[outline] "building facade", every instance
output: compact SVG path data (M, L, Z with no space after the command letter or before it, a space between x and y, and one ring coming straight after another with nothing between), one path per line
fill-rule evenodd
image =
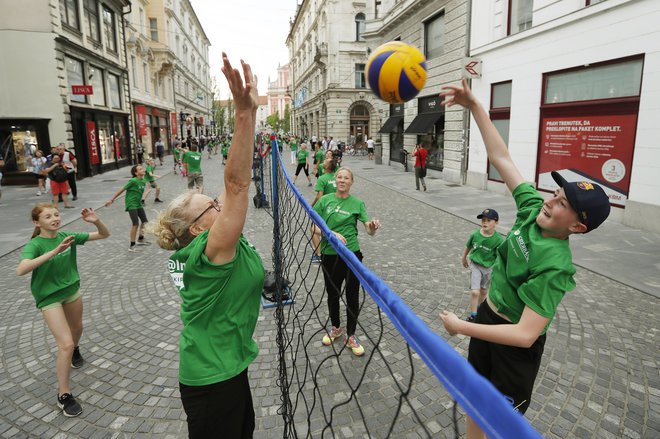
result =
M130 142L131 134L128 73L124 43L124 17L130 4L127 0L25 0L18 9L13 2L2 0L0 4L0 53L4 59L11 60L0 71L0 82L4 86L0 103L0 145L5 156L5 174L8 179L20 182L30 177L30 160L38 148L48 155L51 147L63 141L68 148L74 151L78 159L78 177L82 178L131 164Z
M657 141L660 136L660 110L658 104L660 93L660 10L655 0L580 0L533 1L529 0L487 0L472 9L471 56L482 60L482 77L472 80L473 91L486 107L507 144L514 160L527 180L535 182L539 189L550 192L557 188L549 173L558 169L568 179L596 182L605 188L613 207L610 219L647 230L660 231L656 218L660 215L660 148ZM474 128L470 133L468 184L504 193L506 189L497 173L488 163L482 138Z
M462 61L468 53L469 17L469 2L465 0L451 0L430 2L421 0L385 0L378 2L370 2L367 12L366 31L364 36L368 44L369 53L382 44L391 41L401 41L417 47L426 57L427 82L416 98L405 103L392 105L378 99L375 104L382 117L378 130L382 144L382 158L384 163L403 162L403 151L412 151L416 144L425 143L429 153L426 165L430 171L448 181L462 182L465 175L465 162L466 141L465 132L466 116L463 111L443 108L439 94L443 85L454 83L461 78Z
M172 130L176 136L184 138L191 136L209 135L213 130L211 122L212 118L213 94L211 84L209 65L209 51L210 43L189 0L160 0L164 5L168 44L177 60L174 64L173 77L174 81L173 86L175 106L175 111L178 116L178 127Z
M170 45L167 19L164 6L162 1L133 0L131 12L127 19L127 33L126 44L129 62L132 118L136 143L141 142L147 155L155 156L155 144L160 138L167 148L178 125L178 116L175 111L174 90L174 68L176 57Z
M289 112L291 102L289 86L290 86L289 77L289 64L277 67L277 78L273 81L269 81L267 92L269 115L275 114L277 112L280 118L283 118L285 114L287 106L289 107Z
M364 72L367 59L367 45L363 37L367 6L367 1L304 0L298 7L286 41L290 56L290 72L292 108L291 131L305 138L331 136L336 140L354 144L365 143L367 136L373 137L378 130L382 116L377 110L374 97L367 88Z

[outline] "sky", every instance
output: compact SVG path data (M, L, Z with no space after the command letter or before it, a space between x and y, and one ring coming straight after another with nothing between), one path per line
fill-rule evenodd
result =
M240 59L243 59L250 64L253 71L258 77L259 95L266 95L268 84L268 77L275 81L278 64L285 65L289 60L288 50L285 43L289 30L289 20L293 18L296 10L297 0L191 0L192 5L211 44L209 52L210 76L216 78L219 94L215 99L228 99L229 89L224 76L221 71L222 63L222 51L226 52L233 66L240 66Z

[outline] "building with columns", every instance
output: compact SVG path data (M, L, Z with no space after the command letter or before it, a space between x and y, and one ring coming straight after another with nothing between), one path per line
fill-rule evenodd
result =
M278 65L277 72L277 78L273 81L269 80L267 92L269 115L275 114L277 112L280 118L283 118L285 114L287 105L290 108L291 101L289 88L290 84L289 79L289 64L283 65L285 66Z

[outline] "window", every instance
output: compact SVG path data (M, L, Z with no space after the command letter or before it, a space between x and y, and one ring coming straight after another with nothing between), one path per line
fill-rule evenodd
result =
M444 54L444 42L445 20L444 13L441 13L424 23L425 47L425 55L427 59L436 58Z
M143 63L143 75L144 85L144 89L148 94L149 90L149 77L150 77L148 64L146 63L147 62Z
M132 77L134 87L138 88L138 83L137 66L137 62L136 58L133 54L131 57L131 61Z
M633 60L583 68L566 72L548 74L545 78L545 85L544 104L595 100L636 96L640 96L643 60L638 58Z
M91 103L97 106L106 106L105 92L104 83L104 74L103 70L97 67L90 65L88 71L88 76L90 84L93 86L93 93L91 96Z
M115 24L115 17L114 13L110 9L103 5L103 12L104 32L106 48L111 51L117 52L117 44Z
M78 30L80 30L79 24L78 13L78 5L77 0L60 0L60 16L62 23Z
M149 18L150 33L150 37L152 41L158 41L158 36L157 19L155 18Z
M355 64L355 88L366 88L365 68L365 64Z
M121 109L122 107L121 103L120 86L120 81L119 76L112 74L108 74L108 85L110 101L110 107L117 109Z
M359 13L355 16L356 32L356 41L364 41L363 32L364 34L365 28L365 14L361 13Z
M89 34L89 38L93 40L98 42L100 41L99 20L98 5L97 0L85 0L84 7L84 14L88 24Z
M187 98L188 98L189 93L188 86L188 82L186 81L184 81L184 97Z
M78 102L85 103L86 101L85 95L72 95L72 85L83 85L85 84L84 80L83 63L77 59L66 57L65 60L67 76L67 81L69 89L68 91L71 102Z
M375 14L374 18L379 18L379 14L381 5L381 0L375 0L374 2L374 6Z
M509 30L508 34L512 35L530 28L532 27L533 7L533 0L509 0Z
M509 141L510 113L511 102L512 84L511 80L506 82L491 85L491 100L490 117L497 130L507 146ZM488 178L492 180L503 181L502 177L490 162L488 168Z
M146 23L145 18L144 11L142 7L140 7L139 10L139 16L138 31L140 34L144 34L144 27Z

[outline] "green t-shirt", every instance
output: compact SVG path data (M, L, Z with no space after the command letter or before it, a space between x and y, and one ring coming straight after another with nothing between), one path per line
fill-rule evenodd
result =
M314 153L314 162L319 165L319 168L322 168L323 163L325 155L324 151L323 150L319 150Z
M207 385L227 380L240 374L258 355L258 346L253 337L260 309L260 301L265 275L262 260L256 250L242 235L238 242L235 256L232 261L219 265L210 262L204 252L208 239L208 230L194 239L189 245L173 254L169 261L170 274L181 296L181 317L183 328L180 337L179 381L185 385L196 386Z
M223 144L222 148L221 149L221 154L225 157L229 156L228 155L229 147L227 144Z
M32 238L24 248L20 259L34 259L54 249L68 236L74 236L74 242L70 247L52 258L32 271L31 280L31 290L38 309L65 299L79 291L80 285L80 277L77 269L76 246L85 244L89 237L89 233L72 233L59 231L55 238L46 238L39 236Z
M494 265L496 258L496 249L503 241L502 236L496 232L491 236L487 237L481 234L481 228L471 234L467 242L466 247L470 249L469 259L473 262L487 268L491 267Z
M140 179L137 177L133 177L128 181L124 187L126 191L125 202L125 211L133 210L138 209L143 207L141 203L142 196L146 185L145 179Z
M180 148L176 147L174 147L173 150L173 156L175 161L180 159L180 152L181 152Z
M323 192L323 195L331 194L336 192L336 188L335 173L327 174L320 175L316 183L315 188L315 192Z
M307 160L309 156L309 151L300 149L297 153L298 164L302 164L307 163Z
M155 166L147 165L145 169L146 169L145 180L147 182L151 182L155 181L155 179L153 175L155 168Z
M292 151L296 152L298 149L298 142L296 140L292 140L290 141L290 145L291 151Z
M188 174L201 173L201 167L202 153L198 152L189 151L184 154L183 158L183 162L188 164Z
M346 245L349 250L353 252L360 250L358 239L357 221L365 222L369 221L365 205L363 201L353 196L346 198L339 198L333 193L321 197L314 206L314 210L318 213L332 231L340 233L346 240ZM324 237L321 243L321 253L329 255L337 255L335 250Z
M558 305L565 293L574 289L576 285L573 277L576 271L573 262L568 239L564 240L543 237L540 228L535 222L544 201L531 184L523 183L514 190L513 194L518 210L516 220L505 240L497 249L497 259L493 269L489 297L499 312L505 315L514 323L518 323L525 306L549 320L542 333L545 333L555 314Z

